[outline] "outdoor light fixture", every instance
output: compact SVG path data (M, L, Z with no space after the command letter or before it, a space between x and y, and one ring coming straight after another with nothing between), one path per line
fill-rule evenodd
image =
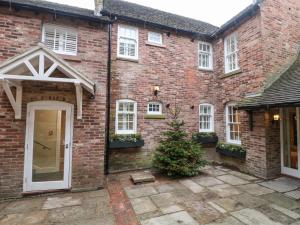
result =
M280 115L279 114L275 114L273 117L274 122L275 121L279 121L280 119Z
M159 91L160 91L160 87L158 86L154 86L153 88L154 92L154 95L157 96Z

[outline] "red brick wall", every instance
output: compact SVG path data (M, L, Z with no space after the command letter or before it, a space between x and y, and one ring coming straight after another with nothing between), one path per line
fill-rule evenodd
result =
M55 20L53 15L43 14L37 14L27 11L10 11L6 8L0 8L0 63L33 47L41 40L41 29L44 22L48 23L74 27L78 32L78 57L79 61L68 61L68 63L91 79L97 83L97 89L95 100L89 99L90 94L84 91L83 104L83 116L82 120L77 120L76 113L76 105L75 90L74 85L50 84L35 82L24 82L22 109L22 120L14 120L14 113L5 93L0 87L0 159L0 197L4 197L21 194L23 182L24 152L26 117L27 103L40 100L55 100L68 102L74 104L75 108L73 138L73 148L72 153L73 157L72 168L72 188L93 188L102 186L104 173L104 154L106 85L107 47L107 34L106 27L99 24L93 24L77 19L57 16Z

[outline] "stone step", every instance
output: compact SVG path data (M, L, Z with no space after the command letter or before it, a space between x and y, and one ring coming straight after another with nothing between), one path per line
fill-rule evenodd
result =
M145 183L155 182L155 177L150 173L152 172L145 171L143 172L139 172L131 174L130 176L134 184L138 184Z

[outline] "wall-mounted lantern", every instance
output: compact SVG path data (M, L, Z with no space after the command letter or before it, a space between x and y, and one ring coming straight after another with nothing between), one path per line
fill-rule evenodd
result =
M279 121L280 119L280 115L278 114L274 114L273 117L274 122L275 121Z
M157 96L158 96L159 90L160 92L160 87L159 86L155 86L153 87L154 95Z

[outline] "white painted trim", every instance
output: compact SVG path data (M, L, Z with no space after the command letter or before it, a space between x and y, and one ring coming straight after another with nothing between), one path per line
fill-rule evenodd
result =
M299 131L300 129L300 108L297 107L296 109L297 127L297 144L298 164L298 169L294 169L289 167L285 167L284 162L285 141L284 133L286 130L290 130L289 128L289 124L288 115L286 111L289 108L280 108L280 136L281 156L281 173L287 175L295 177L300 178L300 160L299 162L300 156L300 143L299 145L300 137ZM290 142L287 147L287 149L290 149ZM287 126L287 129L285 129L285 126Z
M137 132L137 102L132 100L126 99L116 100L116 108L115 125L115 133L118 134L136 134ZM134 110L133 115L134 113L134 119L133 130L118 130L118 115L119 103L121 103L124 102L134 103Z
M163 45L163 34L158 32L149 31L148 34L148 42L151 43L159 45ZM152 41L150 38L151 35L159 35L160 37L160 41L158 42Z
M233 32L235 33L230 34L224 38L224 63L225 73L230 73L236 71L240 69L239 62L239 56L238 52L239 54L238 37L237 32ZM235 52L230 53L232 54L236 54L236 63L237 67L235 69L231 70L228 67L227 61L227 57L229 54L227 52L227 39L233 37L235 38L236 45L236 49Z
M162 115L162 103L158 102L149 102L147 105L147 115ZM159 105L159 111L157 112L150 112L149 110L149 106L150 104L154 104Z
M4 79L2 82L2 85L5 92L8 98L15 113L15 119L21 119L22 109L22 94L23 90L22 85L16 82L11 82L7 80ZM16 96L15 98L11 90L11 86L14 86L16 89Z
M55 101L38 101L29 103L28 102L27 111L26 134L25 146L24 167L24 173L23 190L24 192L41 191L47 190L66 189L71 187L71 179L72 175L71 171L72 167L72 154L73 122L73 118L74 106L68 103ZM65 148L64 169L64 177L63 181L34 182L32 182L32 173L33 141L35 110L65 110L66 112L65 142L68 146L68 148Z
M207 42L199 41L198 44L198 68L202 70L213 70L213 48L212 44ZM209 52L200 51L200 44L209 45L210 47L210 53L209 62L210 66L208 67L203 67L199 64L200 62L200 53L207 53Z
M241 145L241 140L237 141L238 140L232 140L230 137L230 129L228 117L229 110L228 109L229 107L233 107L237 104L231 103L230 103L226 105L225 109L225 113L226 119L225 118L226 124L226 142L230 143L231 144ZM239 138L241 139L241 135Z
M134 60L138 60L139 56L139 29L136 27L125 25L120 25L122 24L118 25L118 29L117 44L117 56L118 58L122 58ZM120 34L120 28L124 28L127 29L125 28L131 29L136 31L136 40L135 38L136 44L136 53L135 51L136 55L134 57L123 55L121 55L119 49L120 51L120 38L122 38Z
M59 82L74 83L74 81L79 82L86 90L92 94L96 94L94 89L95 83L83 75L62 59L61 59L54 53L50 50L46 48L43 44L39 44L38 46L20 55L6 61L0 65L0 79L5 78L11 80L31 80L42 81ZM41 56L42 54L43 56L39 58L39 62L47 57L50 60L55 64L57 64L57 68L69 78L60 78L49 77L54 70L55 70L54 66L49 69L46 74L37 72L30 63L29 61L33 58ZM28 67L30 67L34 76L17 75L13 74L8 74L10 70L17 67L22 65L22 64L26 65L26 62ZM43 70L43 62L39 68L39 72ZM51 80L47 79L51 78Z
M82 118L82 101L83 101L82 97L83 93L82 88L80 85L81 84L76 83L78 84L75 84L76 92L77 108L77 119L81 120Z
M199 132L214 132L214 106L212 104L204 103L202 104L200 104L198 110L199 108L199 115L198 113L199 117L198 117L199 119ZM210 119L211 129L200 129L200 115L201 117L200 112L201 112L200 110L201 106L210 106L211 108L211 115Z

